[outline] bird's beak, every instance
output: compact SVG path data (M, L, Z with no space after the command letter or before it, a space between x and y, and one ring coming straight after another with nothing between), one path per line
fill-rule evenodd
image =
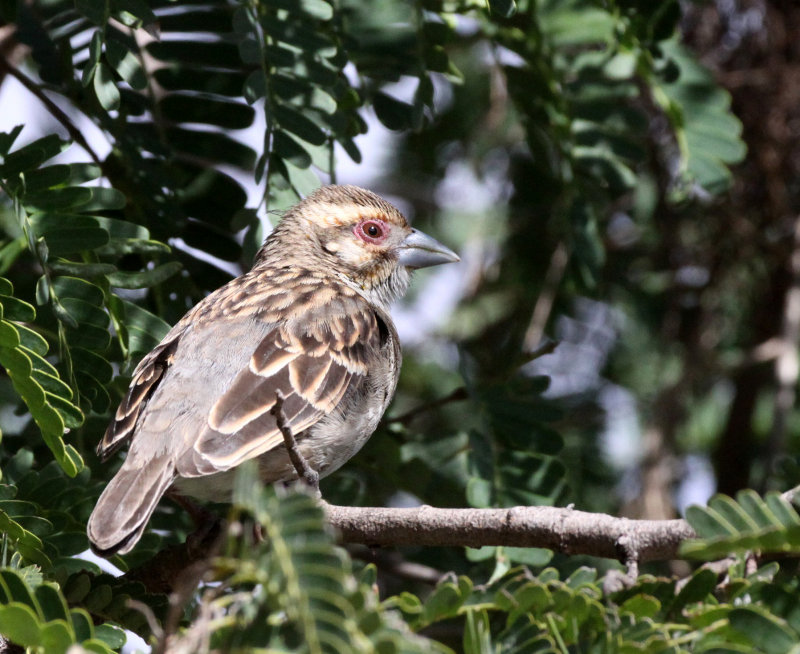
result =
M407 236L398 248L398 260L400 264L408 268L416 269L460 261L460 257L456 253L423 232L413 229L411 233Z

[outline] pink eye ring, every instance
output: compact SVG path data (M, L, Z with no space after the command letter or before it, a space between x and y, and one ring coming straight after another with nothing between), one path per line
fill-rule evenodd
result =
M357 225L355 229L355 234L360 238L366 242L375 244L380 243L385 239L388 234L388 228L382 221L374 220L365 220Z

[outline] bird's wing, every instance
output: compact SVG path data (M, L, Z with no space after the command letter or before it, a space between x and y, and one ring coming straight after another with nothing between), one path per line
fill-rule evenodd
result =
M282 443L283 439L272 412L278 390L284 397L282 411L293 434L297 436L328 414L340 410L340 404L348 389L366 379L371 357L379 355L382 338L382 323L374 311L366 308L362 300L353 297L334 300L321 312L312 310L300 319L280 324L263 336L255 348L246 367L238 373L229 387L209 408L204 426L194 440L192 448L177 460L178 475L185 477L199 476L229 469Z
M109 457L132 437L138 419L149 398L158 386L165 372L172 364L177 347L184 330L176 326L158 346L142 359L133 374L131 383L96 450L101 459L105 460Z

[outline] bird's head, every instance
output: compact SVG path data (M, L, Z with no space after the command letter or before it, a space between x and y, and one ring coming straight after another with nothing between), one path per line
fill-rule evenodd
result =
M319 261L334 274L367 298L372 303L386 307L407 290L411 270L446 263L459 261L459 256L431 237L410 227L406 219L398 209L372 192L353 186L327 186L319 189L288 211L265 245L265 253L272 249L270 240L293 245L292 249L309 263L309 258Z

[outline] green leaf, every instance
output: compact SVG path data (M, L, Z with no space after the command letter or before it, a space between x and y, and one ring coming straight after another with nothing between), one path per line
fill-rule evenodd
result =
M59 621L57 622L52 622L42 625L41 632L41 643L44 651L51 652L66 652L69 647L75 640L74 634L70 629L65 622Z
M33 353L42 357L46 355L48 351L48 344L44 337L30 328L20 324L16 324L15 327L20 338L20 342L23 347L29 350Z
M103 641L109 648L116 650L120 649L125 643L127 639L125 632L120 628L110 624L102 624L95 627L95 637Z
M45 621L60 620L68 620L68 608L56 585L55 584L45 583L36 587L34 592L42 612L42 616Z
M119 210L124 209L127 203L125 195L117 189L96 186L87 188L91 193L89 201L80 209L85 212ZM96 217L99 223L103 226L102 218Z
M106 275L116 271L116 267L112 264L98 263L80 263L63 260L59 261L50 260L48 264L51 270L56 273L71 276L79 276L87 278L94 278Z
M433 592L424 603L423 621L425 625L454 616L462 605L466 599L458 585L451 582L444 582L439 584Z
M16 326L4 320L0 320L0 346L12 348L18 347L20 344L20 337Z
M228 129L243 129L248 127L252 124L254 117L254 110L247 105L204 97L187 96L171 94L163 98L160 103L160 107L165 117L176 122L185 122L209 124Z
M65 426L70 429L77 429L83 425L85 417L81 409L66 399L64 395L56 395L46 392L46 400L61 416ZM80 457L72 457L68 452L77 468L80 469L81 465L79 462Z
M12 642L25 647L37 647L41 645L41 635L36 614L29 606L16 602L12 602L4 606L0 606L0 632Z
M62 211L85 206L91 200L92 194L92 190L85 187L62 187L60 188L47 189L34 193L27 193L24 199L26 208L30 211L39 211L43 212Z
M139 90L144 90L147 86L147 78L142 67L138 56L123 44L115 39L109 39L106 45L106 56L108 61L117 73L133 88Z
M243 96L249 104L252 104L261 98L266 96L267 92L267 81L263 71L260 68L251 72L243 83L242 90Z
M299 168L308 168L311 164L311 158L307 151L298 143L288 135L281 131L277 131L274 135L273 146L273 150L276 154Z
M285 170L288 176L288 180L294 190L302 197L309 195L320 186L320 182L319 178L312 168L303 169L299 168L286 161Z
M84 87L88 87L93 80L94 75L102 55L102 50L103 36L101 30L95 30L92 36L89 47L89 57L83 69L81 82Z
M93 81L93 87L97 98L101 106L107 111L113 111L119 109L120 99L120 94L110 70L107 65L101 62L97 66Z
M149 53L159 60L190 64L194 67L203 66L218 68L238 69L241 64L237 47L231 43L216 41L208 42L201 42L194 40L177 39L173 40L161 39L161 40L148 43L146 48ZM160 19L163 28L165 14Z
M3 164L0 168L0 177L10 178L19 173L38 168L43 162L55 156L67 148L69 143L60 139L56 134L50 134L35 141L5 156Z
M324 144L326 140L326 136L324 132L320 127L307 117L295 109L282 104L276 104L273 109L273 114L281 129L287 130L305 141L314 145L320 145Z
M75 367L83 374L89 374L103 384L108 384L111 380L113 376L113 370L110 364L101 356L89 350L78 347L72 347L71 353Z
M150 232L144 227L132 222L100 216L94 216L93 219L97 221L98 225L107 231L112 239L139 239L146 240L150 239Z
M114 238L107 244L96 250L99 255L119 257L128 254L155 255L171 253L171 248L167 245L158 241L149 240L118 238Z
M503 546L501 553L512 561L533 567L541 567L547 565L552 560L554 555L553 551L544 548L526 547L509 547Z
M23 129L23 125L16 125L10 132L6 133L0 132L0 156L4 158Z
M39 537L27 529L10 515L0 505L0 531L10 539L12 546L24 556L27 560L40 565L50 566L50 562L44 551L43 543Z
M78 346L89 349L99 351L104 351L110 345L111 339L111 335L107 329L88 324L82 324L79 329L70 329L67 333L67 340L71 346Z
M463 640L464 654L494 654L495 648L492 642L492 637L488 613L484 610L469 610L466 615L466 623Z
M787 502L778 492L768 492L765 499L768 506L773 513L783 526L788 527L792 527L800 525L800 517L793 507L791 503Z
M682 611L687 605L705 600L713 591L717 583L717 576L713 571L706 569L700 569L691 577L689 581L685 584L669 607L670 611Z
M715 511L710 510L706 507L694 506L689 506L686 511L686 519L699 536L704 537L727 536L736 534L736 530L723 518Z
M747 636L751 643L761 648L768 654L783 654L790 651L798 640L798 634L791 629L784 621L777 617L769 614L766 610L760 607L751 606L733 609L729 614L730 623L732 628Z
M711 498L709 502L709 507L715 511L721 520L725 521L736 531L743 532L752 531L757 529L757 525L744 510L741 506L730 497L722 495L718 495Z
M224 134L173 127L166 130L167 137L174 147L187 154L192 154L209 161L216 161L248 170L252 168L256 159L256 153L250 148Z
M780 527L782 524L776 515L771 510L763 499L753 489L744 489L738 493L736 498L743 511L748 517L753 529L769 529L773 527Z
M0 302L3 312L3 317L7 319L22 322L32 322L35 318L36 313L34 307L28 303L11 296L0 295Z
M50 255L61 256L101 247L109 241L108 232L98 227L97 228L79 229L70 228L61 230L55 229L48 232L45 238Z
M64 383L60 378L47 371L39 369L34 369L31 374L32 378L40 384L46 393L50 393L61 396L71 400L73 393L69 386Z
M94 284L80 278L68 276L61 276L53 280L52 284L52 288L57 297L64 298L77 298L83 301L98 307L102 307L104 299L104 294L102 290Z
M373 100L373 106L376 114L380 121L388 128L392 130L402 130L411 128L413 124L413 118L414 110L412 105L396 99L384 93L377 93Z
M147 335L157 343L161 341L166 335L170 328L169 324L159 317L143 308L127 300L123 300L122 303L124 310L126 324L129 329L134 328ZM133 343L128 345L132 351L146 352L153 348L140 349L133 347Z
M109 323L109 318L104 310L90 303L78 298L67 297L60 300L59 304L53 306L60 306L74 324L68 325L75 328L82 324L89 324L103 329L107 327Z
M321 31L307 28L302 21L277 20L266 17L260 20L265 30L271 37L294 47L304 52L313 52L316 57L330 58L336 55L337 51L335 43Z
M180 271L182 267L182 263L173 261L158 266L152 269L138 272L128 272L118 271L106 276L111 286L130 289L143 288L153 286L161 283L174 275Z
M61 185L68 182L71 176L71 166L64 164L48 166L31 171L25 174L25 182L24 187L26 193L32 193L48 189L52 187Z
M111 0L111 8L114 15L127 26L137 28L156 23L158 19L152 10L144 0Z

